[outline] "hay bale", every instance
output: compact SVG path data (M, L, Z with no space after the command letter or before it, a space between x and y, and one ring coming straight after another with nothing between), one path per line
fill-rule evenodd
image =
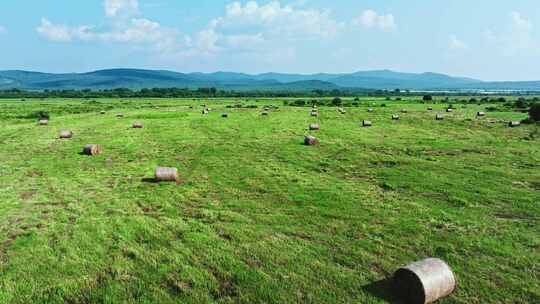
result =
M444 120L444 116L441 114L437 114L435 118L437 120Z
M49 120L47 119L40 119L38 123L39 125L44 126L48 125L49 124Z
M345 114L346 112L347 111L343 108L339 108L338 110L341 114Z
M228 118L228 113L224 113L223 115L222 113L222 118Z
M398 115L392 115L392 120L399 120L400 118L400 116Z
M401 113L408 113L408 110L406 109L401 109Z
M450 113L454 111L453 110L452 108L448 108L447 107L446 112Z
M117 116L116 117L120 118L124 117L124 114L123 113L119 113L115 115Z
M140 122L134 122L132 126L132 128L138 129L143 128L143 124Z
M101 112L99 113L103 115L107 113L105 111L101 111Z
M260 114L263 116L267 116L270 114L266 111L264 111Z
M209 114L209 113L208 109L203 109L202 112L203 115Z
M102 153L102 149L100 145L96 144L88 144L84 146L82 154L89 155L89 156L98 155Z
M155 171L155 180L158 182L162 182L171 181L178 182L179 180L178 168L166 167L157 167Z
M480 111L478 112L477 113L477 117L484 117L486 115L485 112Z
M449 295L456 289L456 279L450 267L442 260L434 258L429 258L424 260L412 263L397 270L394 275L393 281L401 299L405 300L406 303L414 303L423 304L432 303Z
M427 110L429 111L433 111L433 108L432 107L428 107Z
M512 121L508 123L509 127L519 127L521 124L521 122L519 121Z
M313 111L309 114L313 117L317 117L318 116L318 112Z
M369 108L368 107L367 112L371 112L369 113L373 112L373 108Z
M372 122L367 120L363 120L362 122L362 126L365 127L370 127L372 126Z
M68 130L60 130L59 134L59 138L62 139L71 139L73 136L73 132Z
M316 130L320 130L320 125L318 124L310 124L309 126L309 130L313 130L312 131Z
M317 145L319 144L319 140L316 138L312 136L308 135L309 136L305 136L304 140L304 144L309 146L312 145Z

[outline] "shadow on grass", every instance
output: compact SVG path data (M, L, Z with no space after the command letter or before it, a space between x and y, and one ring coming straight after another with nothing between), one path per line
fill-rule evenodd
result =
M155 178L143 178L142 180L141 178L141 182L145 183L149 183L156 184L158 183L158 180Z
M396 289L393 283L392 278L387 278L380 280L364 286L362 288L365 292L369 293L375 297L387 302L387 303L398 304L405 304L405 302L400 300Z

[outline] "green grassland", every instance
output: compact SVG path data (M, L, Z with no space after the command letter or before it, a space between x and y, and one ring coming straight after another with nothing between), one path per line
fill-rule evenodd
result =
M100 100L95 101L63 100L1 100L0 108L0 303L377 303L398 302L385 282L399 266L428 257L444 258L454 270L459 283L456 292L439 303L540 303L540 147L538 124L508 129L506 121L526 118L526 114L514 112L488 112L486 118L476 119L475 113L487 105L457 106L454 113L445 113L445 121L435 121L435 112L442 112L446 104L436 103L433 112L426 112L427 104L365 99L342 115L333 107L320 107L320 117L309 117L309 107L284 107L281 100ZM156 166L176 166L181 173L182 184L151 182ZM91 143L102 144L104 154L92 157L81 155L83 145ZM33 112L48 111L52 117L48 126L38 126ZM320 146L302 146L305 134L312 134L321 140ZM230 109L225 106L238 103L259 105L258 109ZM73 130L73 140L57 139L59 129ZM260 115L262 105L279 105L266 118ZM308 132L308 123L320 122L321 131ZM201 115L202 103L206 103L214 110L208 115ZM363 118L374 122L371 128L359 127ZM130 129L133 121L142 121L144 129ZM391 121L391 114L400 113L401 121ZM365 111L371 101L375 112ZM114 117L121 111L125 118Z

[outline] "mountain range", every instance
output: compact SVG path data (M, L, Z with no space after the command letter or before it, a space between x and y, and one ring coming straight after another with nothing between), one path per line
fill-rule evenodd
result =
M51 90L76 89L99 89L128 88L132 89L173 87L186 88L215 87L220 89L244 91L249 90L305 91L320 90L347 89L352 90L371 89L448 90L513 90L540 91L540 81L523 81L489 82L470 78L454 77L443 74L433 73L404 73L387 70L364 71L352 73L334 74L295 74L267 73L254 75L230 72L200 73L184 73L162 70L122 69L110 69L83 73L67 73L59 74L23 71L18 70L0 71L0 89Z

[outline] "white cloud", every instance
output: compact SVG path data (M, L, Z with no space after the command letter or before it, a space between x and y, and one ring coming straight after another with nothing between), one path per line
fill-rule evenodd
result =
M45 39L58 42L82 41L87 42L95 41L105 43L120 43L133 46L141 46L148 50L155 51L156 55L173 58L177 57L232 55L250 53L256 54L260 58L284 54L289 58L295 54L294 48L298 41L332 39L345 27L345 23L336 21L331 15L330 11L302 8L290 5L282 5L278 0L259 5L256 1L249 1L244 4L240 2L233 2L227 5L223 15L210 21L206 28L194 33L186 35L175 29L164 27L158 22L141 17L138 0L104 0L104 14L107 19L105 25L98 27L90 25L69 26L52 22L44 17L36 30Z
M139 5L138 0L105 0L104 3L105 13L107 17L131 16L137 15L139 12Z
M123 43L133 45L150 45L149 49L156 50L162 52L169 52L174 51L181 43L182 37L176 30L163 27L157 22L148 19L133 17L139 14L137 0L104 0L105 15L110 22L107 27L99 29L94 26L85 25L79 26L69 26L61 24L56 24L50 21L46 18L42 18L41 23L36 30L40 35L46 39L57 42L83 41L88 42L94 41L103 42Z
M363 11L361 15L353 20L353 25L360 26L371 29L372 28L381 30L386 31L390 31L396 29L397 27L394 16L392 14L380 15L374 10L369 9L364 11Z
M207 28L194 36L194 46L202 53L209 54L227 51L237 51L242 52L257 51L262 55L279 52L275 50L292 41L315 39L332 39L346 24L335 20L330 16L330 12L311 9L302 9L289 5L282 6L279 0L260 5L255 1L249 1L243 5L239 2L234 2L227 5L223 16L211 20ZM289 54L295 53L288 50L283 52ZM269 49L273 49L270 53Z
M540 55L540 42L535 37L533 31L534 27L532 22L518 12L510 12L508 19L508 23L505 30L495 32L494 30L488 29L484 31L484 36L485 40L488 44L502 55L507 57L520 56Z
M456 37L458 36L454 35L451 35L449 39L449 49L452 51L458 51L465 50L469 48L467 44L461 40Z

